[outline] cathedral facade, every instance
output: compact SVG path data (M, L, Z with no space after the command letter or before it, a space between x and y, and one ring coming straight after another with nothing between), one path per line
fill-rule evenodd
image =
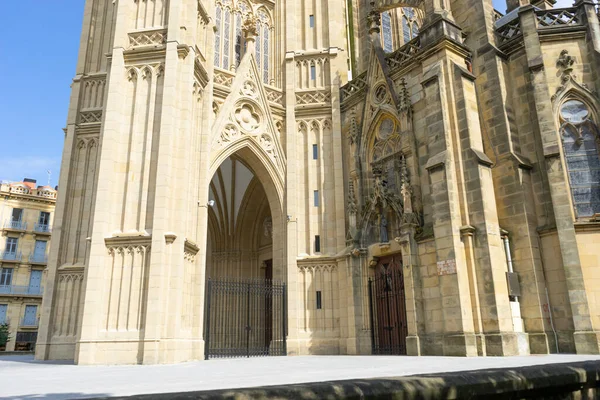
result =
M578 0L571 8L553 9L552 0L509 0L506 15L494 10L491 0L87 0L77 70L72 86L56 212L36 354L37 359L72 359L79 364L174 363L221 355L387 354L470 356L600 352L600 97L600 26L593 2Z

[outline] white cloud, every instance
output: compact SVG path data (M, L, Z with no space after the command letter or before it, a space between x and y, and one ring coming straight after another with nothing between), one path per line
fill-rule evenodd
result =
M48 179L48 170L52 171L51 178L51 186L57 185L60 167L60 158L39 157L31 156L25 156L23 157L0 157L0 180L5 181L20 181L24 178L29 178L36 179L39 184L47 185Z

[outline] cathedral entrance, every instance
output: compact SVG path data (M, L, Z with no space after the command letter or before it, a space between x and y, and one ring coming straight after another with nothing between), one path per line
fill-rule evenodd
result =
M408 334L404 285L401 255L395 255L380 259L375 269L375 274L373 278L369 278L369 285L370 321L372 345L372 353L379 355L407 355L406 338Z
M274 259L273 240L274 222L268 197L262 184L250 165L234 154L224 160L213 176L209 186L207 258L206 262L205 335L205 359L239 357L278 356L286 354L285 328L286 316L286 286L274 270Z

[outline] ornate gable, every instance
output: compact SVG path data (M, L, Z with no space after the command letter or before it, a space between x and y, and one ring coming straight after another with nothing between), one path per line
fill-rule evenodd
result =
M399 106L399 101L392 81L389 76L389 67L385 61L385 57L382 49L377 46L373 46L370 57L370 61L367 76L367 89L365 99L365 103L364 113L362 121L363 127L362 132L368 133L374 120L380 112L387 112L398 119L397 111Z
M269 106L265 89L260 78L260 74L253 54L248 53L243 57L231 86L231 91L219 111L213 127L214 136L211 141L211 165L221 162L222 154L239 142L250 140L260 148L263 153L275 166L281 182L285 179L285 157L278 132Z

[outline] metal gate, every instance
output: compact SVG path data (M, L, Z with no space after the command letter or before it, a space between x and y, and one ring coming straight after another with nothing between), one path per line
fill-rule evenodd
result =
M401 355L406 355L406 338L408 334L407 328L404 283L401 256L395 256L380 260L375 269L375 278L369 278L368 285L372 347L372 354Z
M247 357L284 356L287 352L286 343L286 294L286 284L270 280L245 280L223 279L213 280L209 279L207 283L206 299L205 344L205 359Z

